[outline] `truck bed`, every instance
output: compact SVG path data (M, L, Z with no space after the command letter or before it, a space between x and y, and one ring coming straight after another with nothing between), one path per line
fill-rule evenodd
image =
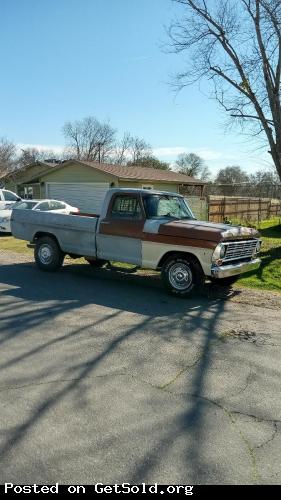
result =
M57 240L61 249L65 253L92 257L96 257L96 232L98 220L98 216L71 215L48 212L42 212L31 210L14 210L11 219L11 230L14 237L20 239L33 242L39 234L52 234Z

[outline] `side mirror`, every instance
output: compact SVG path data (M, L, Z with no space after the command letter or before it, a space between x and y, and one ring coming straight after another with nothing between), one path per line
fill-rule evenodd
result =
M22 201L20 197L19 198L18 196L16 201Z

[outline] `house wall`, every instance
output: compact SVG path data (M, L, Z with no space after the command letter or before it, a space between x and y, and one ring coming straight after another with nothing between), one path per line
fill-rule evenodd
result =
M17 194L18 194L17 190L17 186L15 182L9 181L10 182L5 182L3 183L5 188L6 189L16 193Z
M120 180L106 173L94 170L90 167L78 165L74 164L48 173L40 178L41 182L47 183L48 182L71 182L69 183L78 182L106 182L110 183L114 182L115 187L128 188L141 188L145 184L152 184L155 189L165 191L178 192L178 185L173 183L167 183L156 181L126 181Z
M85 166L73 164L65 167L60 167L59 169L49 172L40 178L41 182L59 182L63 183L70 182L68 183L83 182L110 182L114 181L114 177L106 173L95 170L93 168Z
M38 182L33 180L38 176L38 178L42 175L47 171L47 167L43 165L34 165L29 168L23 171L19 171L18 173L14 175L13 179L8 180L4 182L5 188L14 192L20 195L23 189L22 185L29 186L33 186L33 182ZM37 183L37 187L34 187L34 191L35 193L34 198L43 198L40 194L40 187Z
M40 165L35 165L23 171L20 171L18 174L14 175L14 178L6 182L5 183L5 187L8 189L15 190L17 185L18 186L24 184L28 184L28 183L32 184L32 181L37 175L38 177L42 175L46 172L47 168L46 166Z
M32 187L33 191L33 198L36 199L44 198L44 191L43 193L43 197L41 191L41 187L39 183L34 184L30 183L23 184L19 183L11 182L7 183L6 181L5 185L5 189L9 190L17 194L22 197L24 196L24 188L27 187Z
M178 184L172 183L167 183L156 181L127 181L119 180L119 187L124 188L142 188L143 185L153 185L153 188L157 190L166 191L177 193L178 193Z
M41 198L46 197L46 184L49 183L88 183L93 182L110 183L114 182L117 187L118 180L109 174L98 171L90 167L86 166L78 165L74 163L73 164L47 173L40 178L41 184Z

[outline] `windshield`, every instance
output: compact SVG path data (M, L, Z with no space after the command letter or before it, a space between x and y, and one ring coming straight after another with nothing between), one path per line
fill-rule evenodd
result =
M163 218L163 217L179 219L195 219L194 215L193 215L191 210L188 206L184 199L178 196L166 195L149 195L143 199L145 209L147 218Z
M15 203L12 208L15 209L31 209L35 207L35 204L36 206L38 202L30 202L20 201L22 202Z

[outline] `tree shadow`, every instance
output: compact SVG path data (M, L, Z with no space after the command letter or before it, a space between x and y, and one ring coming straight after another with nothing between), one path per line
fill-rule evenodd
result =
M270 227L262 229L259 229L259 231L262 237L273 238L281 238L281 225L275 225Z
M0 294L2 305L2 321L0 327L0 347L8 345L14 349L8 360L1 360L0 369L2 373L27 361L31 363L42 353L47 353L49 366L44 370L38 368L37 373L32 375L32 382L36 383L54 369L53 362L49 354L51 348L57 348L73 338L80 339L82 334L91 327L95 329L103 323L116 325L116 333L105 341L99 353L90 351L84 360L75 363L75 355L71 360L63 386L46 386L43 396L31 407L28 415L9 431L6 439L0 448L0 460L5 458L18 446L23 443L34 427L38 426L39 422L69 394L78 398L80 406L85 404L87 389L84 382L95 375L101 364L108 359L130 340L145 332L153 332L153 336L158 336L173 344L173 329L175 324L182 324L180 336L187 344L195 339L199 328L202 333L201 353L192 382L192 397L186 410L175 417L168 429L163 430L163 435L156 446L142 459L136 461L134 474L130 482L141 482L157 466L160 456L163 457L178 438L193 437L186 453L193 465L194 473L203 467L208 468L208 464L202 462L201 454L203 443L202 433L205 425L203 389L212 359L212 346L216 336L217 325L225 307L225 301L206 296L187 300L181 300L166 295L157 276L134 276L125 272L117 272L111 273L106 270L94 270L84 265L65 266L59 274L48 274L39 272L32 263L22 264L2 265L0 269L2 287ZM107 313L104 318L91 319L87 325L73 326L62 333L51 334L49 338L43 337L38 339L38 329L45 321L50 325L63 315L70 313L81 314L90 306L94 312L100 307L106 308ZM19 353L17 345L28 332L31 336L36 334L36 343L29 341L28 346ZM123 315L128 313L138 317L136 324L122 326ZM31 383L28 375L20 381L22 385ZM138 363L145 363L145 355L139 357ZM153 361L157 363L157 352L152 352Z

